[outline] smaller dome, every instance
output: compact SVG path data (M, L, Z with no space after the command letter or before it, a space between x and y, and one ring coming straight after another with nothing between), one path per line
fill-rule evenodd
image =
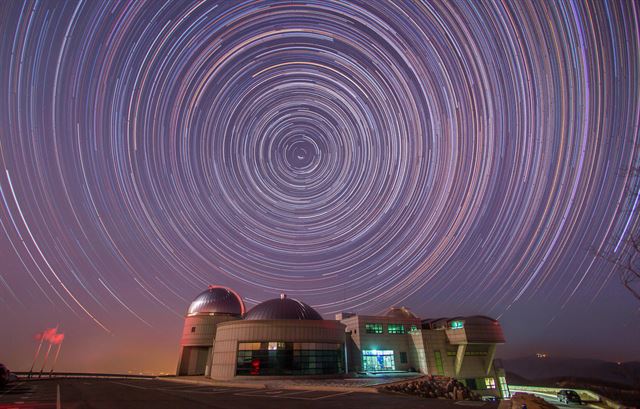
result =
M247 320L323 320L322 316L311 307L306 304L294 299L287 298L285 294L281 294L280 298L265 301L255 306L245 314L244 319Z
M417 319L417 316L410 311L410 310L405 307L391 307L387 313L386 314L387 317L402 319Z
M234 291L226 287L209 285L208 289L198 295L190 305L187 315L204 314L214 314L237 315L241 315L245 312L245 307L239 295Z

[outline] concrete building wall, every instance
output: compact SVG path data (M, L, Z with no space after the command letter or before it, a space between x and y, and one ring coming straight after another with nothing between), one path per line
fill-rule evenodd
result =
M504 339L501 332L501 328L499 326L491 325L467 325L463 328L453 329L447 329L445 330L450 343L454 344L489 343L504 343Z
M237 349L239 342L300 342L323 343L338 343L344 346L345 342L345 326L338 321L324 320L248 320L246 321L226 322L218 325L216 339L213 351L213 363L211 373L211 378L220 380L234 378L236 373Z
M424 366L420 365L420 372L433 375L442 375L465 381L472 379L476 386L475 390L484 395L493 395L500 396L500 385L499 372L492 366L496 344L461 344L455 345L450 343L449 330L435 330L422 330L419 334L412 334L416 348L416 355L419 356L421 346L425 355ZM496 389L485 389L484 378L494 378ZM463 356L459 372L456 373L456 360L459 356ZM436 363L436 352L440 352L441 368ZM459 347L464 347L464 355L458 354Z
M209 375L211 366L213 344L216 334L217 324L231 320L238 320L241 318L230 315L221 315L199 314L186 317L183 329L177 369L177 375Z
M459 378L463 378L484 377L491 376L492 371L487 372L487 365L488 367L487 357L471 356L465 356L460 372L455 376ZM454 358L449 357L453 360Z
M427 373L433 375L440 375L449 376L454 372L453 361L449 360L447 356L447 352L449 348L446 335L444 331L436 330L421 330L423 345L422 345L426 359ZM441 364L440 366L437 359L439 353Z
M376 316L367 316L357 315L346 318L341 321L345 326L353 342L348 344L352 345L349 351L349 372L363 371L362 356L362 350L394 350L394 361L396 370L408 370L411 368L417 369L418 363L410 359L413 347L413 342L409 333L412 325L420 328L421 324L419 318L409 319L402 319L390 317ZM405 328L405 334L389 334L388 329L388 324L402 324ZM371 334L366 332L366 324L382 324L383 328L382 334ZM408 354L406 363L401 362L401 352Z
M418 371L424 374L428 374L429 370L423 337L423 333L420 329L419 331L415 331L410 334L412 344L410 349L409 360L414 364L414 368Z

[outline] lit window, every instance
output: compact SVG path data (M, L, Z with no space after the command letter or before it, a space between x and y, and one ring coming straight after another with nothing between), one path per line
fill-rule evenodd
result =
M500 376L502 377L499 377L499 384L501 392L501 396L504 398L509 398L510 396L510 392L507 384L506 379L504 376Z
M362 363L364 371L371 371L394 370L396 369L395 365L394 354L394 350L363 350L362 359Z
M388 327L388 333L391 334L404 334L405 332L405 330L404 325L400 324L389 324Z
M451 323L451 328L454 329L460 329L464 327L463 321L454 321L452 322Z
M247 376L294 375L320 375L337 374L343 372L343 345L338 343L302 343L265 341L252 343L239 343L236 359L236 374Z
M279 350L286 349L286 344L283 342L268 342L268 350ZM315 344L311 344L307 345L308 344L304 344L302 345L303 349L316 349L316 345Z
M411 325L411 327L410 331L417 331L417 329L418 329L416 325Z
M255 342L257 343L239 343L238 350L250 351L251 350L259 350L261 346L260 342Z
M366 323L365 326L366 333L371 334L382 334L383 332L383 328L382 324L378 323Z
M485 378L485 383L486 389L494 389L496 388L495 379L493 378Z

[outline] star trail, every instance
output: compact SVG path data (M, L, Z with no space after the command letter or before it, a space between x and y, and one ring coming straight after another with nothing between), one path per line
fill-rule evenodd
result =
M126 340L131 328L141 326L151 331L169 322L178 329L189 302L210 283L233 287L250 306L284 291L312 305L327 316L338 311L381 311L392 305L408 305L424 316L470 311L502 317L507 336L514 309L533 309L541 299L548 309L531 324L552 332L555 320L576 319L586 306L596 308L627 296L612 266L595 253L619 253L640 225L640 177L631 170L640 167L640 5L635 1L306 1L93 1L0 2L0 251L0 309L17 320L25 310L48 317L38 328L63 323L70 344L76 329ZM638 306L624 307L629 335L638 334ZM28 337L36 331L19 325L15 333ZM631 357L631 343L620 347Z

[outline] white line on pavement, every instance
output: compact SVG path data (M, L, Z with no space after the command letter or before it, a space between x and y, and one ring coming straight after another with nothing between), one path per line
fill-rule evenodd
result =
M7 390L1 394L0 395L1 396L3 396L17 387L23 384L25 382L20 382L22 383L19 383L15 385L11 388Z
M111 383L116 384L133 388L140 389L151 389L149 388L143 387L119 382L111 381Z
M301 399L317 400L324 399L332 397L350 394L353 392L349 391L346 391L348 392L341 392L329 395L326 395L315 398L303 398Z

